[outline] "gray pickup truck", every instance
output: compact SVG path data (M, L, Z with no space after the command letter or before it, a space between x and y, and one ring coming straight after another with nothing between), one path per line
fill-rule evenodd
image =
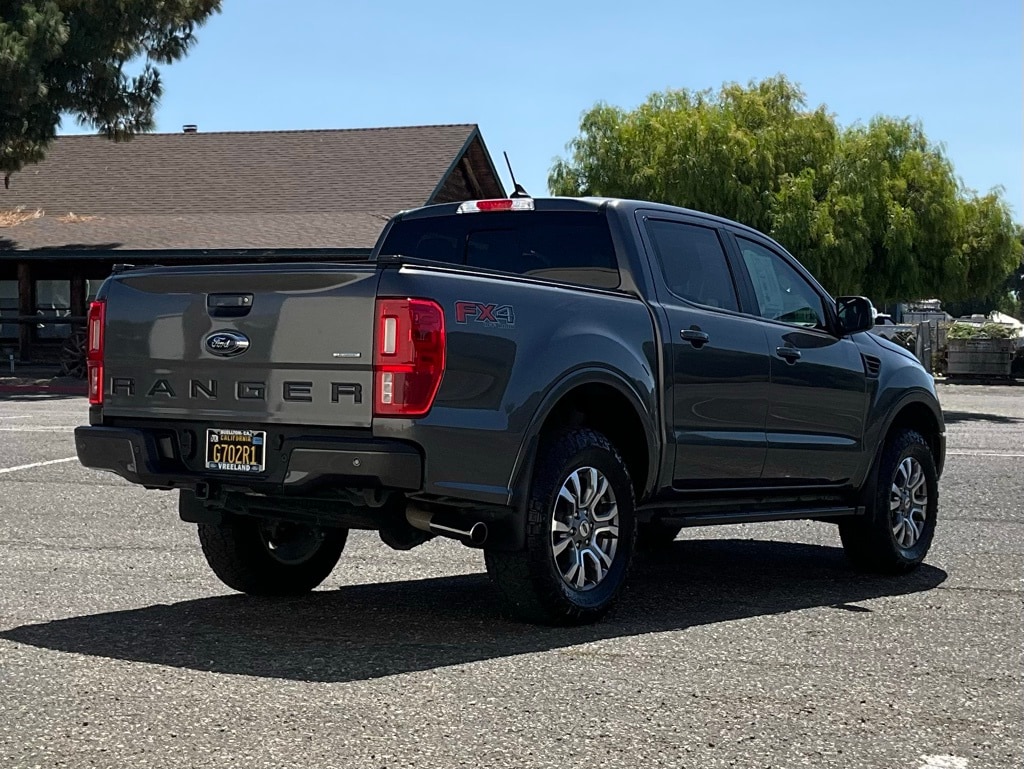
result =
M664 547L686 526L807 518L835 523L848 557L857 567L894 574L922 562L933 538L946 437L933 380L907 351L871 333L872 305L860 296L833 300L790 254L771 239L740 224L689 210L631 200L509 198L428 207L401 213L388 222L369 260L333 263L120 269L106 281L88 313L90 424L75 431L80 462L152 489L179 489L181 519L197 524L203 552L216 575L231 588L257 595L298 594L316 588L336 566L350 529L373 529L392 548L409 549L437 535L483 549L488 570L510 612L525 620L561 624L594 621L608 609L623 586L635 549Z

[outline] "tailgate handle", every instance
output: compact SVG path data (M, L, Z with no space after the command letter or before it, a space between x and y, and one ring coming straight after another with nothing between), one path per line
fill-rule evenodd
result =
M208 294L207 299L208 314L212 317L226 318L241 317L245 316L251 311L254 297L252 293L224 293L222 294Z

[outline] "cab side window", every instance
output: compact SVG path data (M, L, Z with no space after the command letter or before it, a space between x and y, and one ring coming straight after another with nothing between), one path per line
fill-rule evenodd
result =
M737 241L757 299L759 315L764 318L807 328L827 329L826 315L821 297L803 277L781 257L756 242L737 236Z
M667 220L649 219L645 224L669 290L675 295L697 304L736 311L738 307L737 295L723 246L716 229Z

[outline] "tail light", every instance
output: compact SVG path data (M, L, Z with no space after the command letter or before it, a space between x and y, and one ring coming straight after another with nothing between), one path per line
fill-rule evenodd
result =
M378 299L376 305L377 326L374 359L374 414L378 416L422 416L429 412L444 374L446 339L443 309L434 301L418 299Z
M89 401L91 405L103 405L104 367L105 315L105 301L95 301L90 303L87 319L87 347L86 352Z
M533 198L506 198L504 199L492 199L467 201L459 205L456 214L498 211L532 211L535 207Z

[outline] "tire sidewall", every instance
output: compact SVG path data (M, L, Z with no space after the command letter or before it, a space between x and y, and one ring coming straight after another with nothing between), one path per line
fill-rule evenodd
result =
M635 541L635 505L632 484L622 462L615 453L598 446L590 446L565 459L550 477L556 479L547 485L536 499L545 512L539 536L543 537L544 561L550 578L559 588L564 600L583 611L601 611L612 601L623 586L632 558ZM596 587L585 591L575 590L565 582L557 566L551 545L551 528L558 492L571 474L578 469L589 466L599 470L607 479L615 496L619 518L619 538L615 557L604 578Z
M927 444L915 433L905 434L902 448L886 456L887 461L882 469L875 499L875 524L881 536L885 538L892 553L899 562L907 566L915 565L923 561L929 551L936 529L938 502L938 480L933 457ZM910 548L904 548L897 542L891 521L890 508L890 493L899 465L908 457L916 459L921 466L924 474L928 498L923 532L916 543Z
M233 589L253 595L270 596L297 595L307 593L323 582L337 564L347 539L348 529L327 529L323 540L314 554L297 564L286 564L274 557L267 547L259 530L260 523L256 518L232 517L217 523L198 523L198 535L208 564L221 581Z

